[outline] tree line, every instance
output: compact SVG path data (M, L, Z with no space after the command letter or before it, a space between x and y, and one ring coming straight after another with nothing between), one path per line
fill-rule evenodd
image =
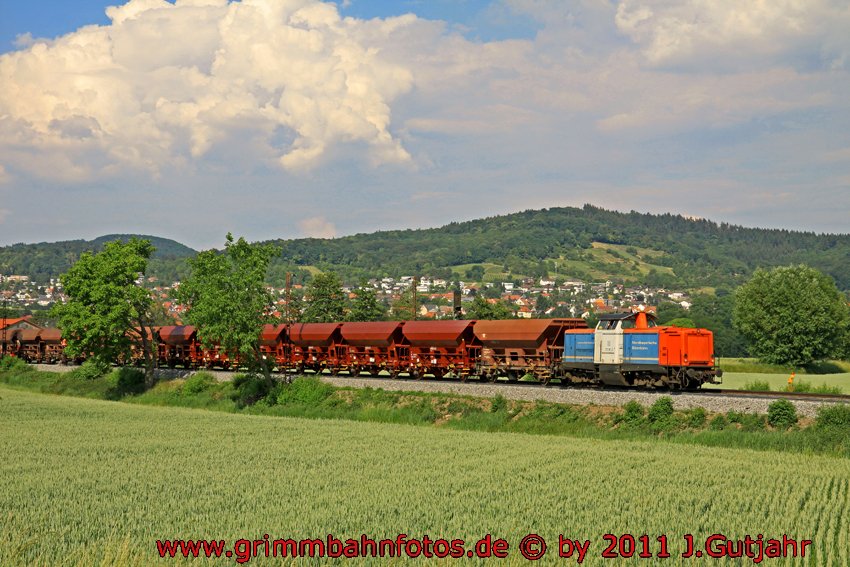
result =
M529 211L457 223L433 229L386 231L327 239L274 240L265 243L279 248L271 260L266 282L280 284L286 273L293 273L296 283L306 283L310 276L306 266L337 272L345 281L420 273L451 280L453 267L470 264L496 264L509 273L542 277L553 270L553 262L561 257L576 267L572 277L588 279L587 268L610 270L612 275L627 282L691 289L706 286L733 289L747 281L758 267L768 269L783 265L804 263L832 277L840 290L850 290L850 235L834 235L784 230L749 228L668 214L621 213L587 205L582 208L555 208ZM0 248L0 273L23 273L41 280L64 273L85 251L98 252L107 239L46 244L17 245ZM166 281L183 280L189 271L187 259L195 256L196 252L168 239L153 239L157 252L149 264L149 274ZM661 267L645 275L628 262L615 262L596 267L586 254L594 242L657 251L643 261Z
M801 265L757 270L752 278L733 294L719 294L713 299L696 299L689 315L709 328L731 326L730 335L717 335L718 344L745 340L751 353L768 362L796 367L829 357L844 357L850 355L850 309L845 295L840 292L832 278L813 268ZM84 252L62 278L68 301L53 308L67 342L66 353L106 361L128 359L132 345L139 345L143 352L147 385L153 385L156 354L154 335L156 304L150 291L142 285L154 248L149 240L132 238L107 243L99 253ZM188 260L190 272L176 291L175 299L186 307L185 322L196 327L200 341L208 348L216 344L236 354L271 381L271 366L260 352L259 337L263 325L283 322L274 312L274 299L265 282L272 260L280 251L274 244L250 243L227 234L224 250L207 250ZM326 273L315 276L307 289L303 311L299 308L298 320L305 322L365 321L385 319L388 310L378 300L373 289L363 285L355 289L353 301L348 304L338 274ZM510 318L511 312L498 302L490 303L481 294L471 303L466 316L471 319ZM416 314L403 311L410 303L403 297L392 308L393 319L414 319Z

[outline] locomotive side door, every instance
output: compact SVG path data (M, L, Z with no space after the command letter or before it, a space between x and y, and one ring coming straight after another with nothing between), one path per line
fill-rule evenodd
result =
M621 321L600 321L595 333L594 363L599 364L622 364L623 360L623 332Z

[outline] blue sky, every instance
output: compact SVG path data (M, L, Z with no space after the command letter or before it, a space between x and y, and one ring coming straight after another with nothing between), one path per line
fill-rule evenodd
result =
M0 51L4 52L14 50L16 36L29 32L34 36L52 38L75 30L84 25L95 24L104 25L109 22L104 9L111 3L95 0L76 0L72 2L65 0L33 0L29 1L11 0L0 0Z
M455 26L462 26L464 33L476 38L489 40L510 37L530 37L539 26L531 18L513 14L510 19L502 18L492 10L492 3L488 0L352 0L348 5L340 7L341 13L349 16L368 19L414 13L423 18L447 21ZM29 33L35 37L53 38L73 31L85 25L106 25L110 22L105 12L108 6L122 4L120 0L109 1L97 0L0 0L0 53L15 50L15 39L22 34Z
M113 232L138 232L170 237L195 247L220 246L227 231L253 239L341 235L382 229L424 227L526 209L591 203L613 209L678 213L745 225L850 233L850 8L838 0L708 3L698 0L511 0L349 1L326 4L317 0L135 0L114 2L35 0L28 2L0 0L0 211L0 244L92 237Z

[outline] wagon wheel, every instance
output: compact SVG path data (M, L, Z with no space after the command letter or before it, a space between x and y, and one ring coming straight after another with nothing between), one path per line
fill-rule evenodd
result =
M688 379L685 373L685 370L680 368L676 372L673 380L667 383L671 390L684 389L688 382Z

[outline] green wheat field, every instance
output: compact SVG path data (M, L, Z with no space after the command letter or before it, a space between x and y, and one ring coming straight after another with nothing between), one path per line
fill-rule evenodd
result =
M489 533L509 541L508 559L417 559L414 564L471 565L576 564L557 557L558 534L592 542L583 565L752 565L752 560L682 559L685 533L699 541L718 532L737 539L749 534L814 540L806 559L765 559L764 565L847 565L850 558L850 463L847 459L669 444L662 441L632 442L457 431L415 426L238 415L177 408L164 408L27 393L0 387L0 565L174 565L186 562L158 559L154 540L165 538L296 538L351 537L394 538L400 532L412 538L462 538L471 544ZM601 559L605 533L668 536L670 559ZM541 562L531 563L519 556L518 543L527 533L538 533L550 544ZM249 565L325 564L318 560L251 559ZM190 565L236 565L235 559L194 559ZM388 564L386 559L336 559L335 564Z

